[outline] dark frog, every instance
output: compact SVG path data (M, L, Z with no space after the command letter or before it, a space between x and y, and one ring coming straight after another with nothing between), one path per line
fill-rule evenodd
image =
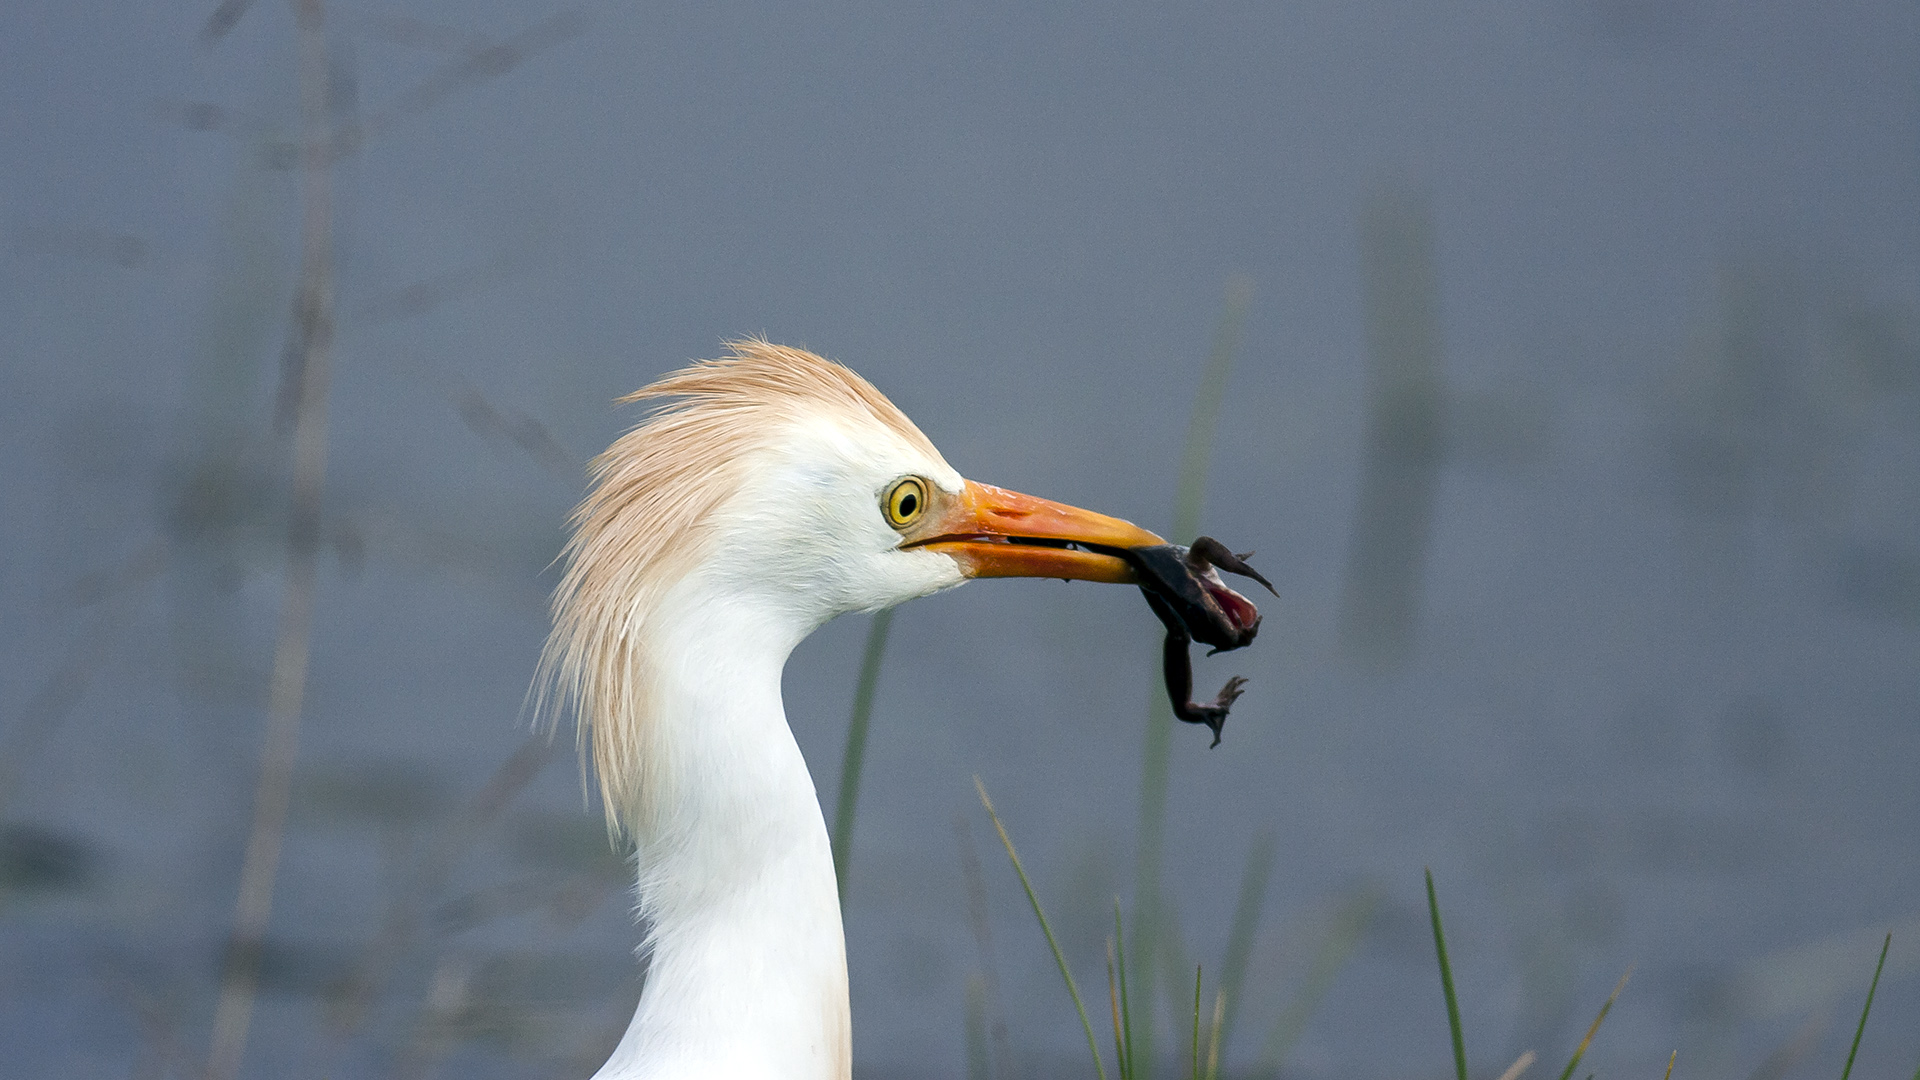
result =
M1211 703L1202 704L1191 701L1192 673L1188 647L1194 641L1210 646L1210 654L1237 649L1249 644L1257 634L1261 616L1253 604L1221 581L1219 569L1250 578L1273 592L1271 584L1245 561L1252 555L1236 555L1212 537L1198 537L1190 547L1168 545L1129 549L1124 554L1139 576L1141 591L1167 631L1163 649L1164 678L1175 716L1184 722L1205 725L1213 732L1212 746L1218 746L1228 710L1241 694L1246 680L1238 675L1230 679Z

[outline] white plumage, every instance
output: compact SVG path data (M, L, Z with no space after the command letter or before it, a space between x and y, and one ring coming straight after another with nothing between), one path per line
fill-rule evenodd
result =
M578 512L540 683L542 705L572 703L585 749L590 747L611 824L630 835L637 849L639 909L649 927L650 970L633 1023L598 1078L848 1080L851 1054L845 953L829 841L811 777L786 721L780 694L782 668L797 643L837 614L883 608L982 576L1048 576L1127 582L1132 573L1111 550L1161 542L1125 522L965 481L898 409L854 373L803 351L751 341L734 343L732 355L678 371L634 396L673 399L594 462L594 488Z

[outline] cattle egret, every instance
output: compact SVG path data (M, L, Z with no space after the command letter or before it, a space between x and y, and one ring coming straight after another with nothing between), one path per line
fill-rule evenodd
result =
M1118 553L1165 542L1127 521L965 480L903 413L856 373L808 352L753 340L731 343L729 355L675 371L627 398L664 403L593 462L591 491L575 513L538 685L540 705L568 708L576 716L583 754L590 753L610 826L630 837L636 848L638 912L647 929L648 974L632 1024L595 1080L848 1080L852 1069L844 938L828 835L811 778L782 710L781 671L792 650L815 629L844 612L875 611L982 577L1040 577L1132 584L1135 573Z

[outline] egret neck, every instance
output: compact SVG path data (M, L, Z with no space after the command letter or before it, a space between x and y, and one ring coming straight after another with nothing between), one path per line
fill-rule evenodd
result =
M650 687L632 700L653 712L655 769L663 789L649 793L652 812L636 834L640 912L649 925L646 984L630 1027L596 1080L683 1077L848 1080L851 1048L844 940L828 835L811 777L784 715L780 680L787 657L819 620L760 590L745 592L725 575L696 571L670 589L647 619Z

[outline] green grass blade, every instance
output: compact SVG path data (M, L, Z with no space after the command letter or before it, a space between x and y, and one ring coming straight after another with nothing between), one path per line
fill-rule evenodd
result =
M1264 830L1253 840L1242 877L1239 894L1231 923L1221 970L1220 990L1226 995L1226 1010L1223 1015L1221 1041L1231 1034L1254 943L1274 862L1275 840L1271 830Z
M1192 1017L1191 1064L1190 1080L1202 1080L1200 1070L1200 1041L1202 985L1202 967L1196 964Z
M1841 1080L1848 1080L1853 1066L1871 1007L1872 1002L1891 942L1891 933L1887 933L1866 1000L1846 1063Z
M1135 929L1131 948L1137 974L1145 979L1143 1001L1154 1001L1156 942L1161 926L1159 904L1172 733L1175 722L1163 695L1156 689L1150 697L1143 748L1134 906ZM1180 477L1175 495L1171 535L1177 540L1191 540L1198 530L1217 422L1252 288L1251 279L1237 273L1228 279L1223 310L1208 361L1199 380L1182 455ZM1140 1025L1140 1059L1149 1071L1154 1057L1152 1047L1153 1024Z
M1116 1055L1116 1070L1120 1080L1130 1080L1131 1074L1123 1033L1124 1025L1115 969L1115 958L1119 948L1116 943L1117 938L1109 938L1107 945L1107 972L1111 1015Z
M831 844L838 892L844 904L850 861L850 845L874 698L894 610L890 608L876 613L871 623L856 687L854 702L843 757Z
M1120 901L1116 895L1114 903L1116 958L1118 973L1121 1032L1124 1038L1124 1062L1121 1068L1124 1080L1132 1080L1136 1075L1134 1064L1134 1046L1126 962L1126 940L1123 928Z
M1671 1080L1672 1073L1677 1056L1677 1050L1670 1052L1670 1057L1669 1064L1667 1068L1664 1080Z
M1220 1065L1220 1054L1227 999L1226 993L1224 989L1217 991L1207 1048L1205 1080L1218 1080Z
M1425 878L1433 933L1445 998L1457 1080L1467 1080L1467 1070L1462 1029L1454 984L1446 947L1441 915L1430 868L1427 868Z
M1093 1030L1071 971L1029 878L1024 869L1010 836L999 818L981 779L976 775L974 779L979 797L1000 838L1025 892L1051 950L1082 1024L1097 1073L1101 1080L1108 1080Z
M1631 967L1623 976L1599 1011L1562 1074L1559 1080L1569 1080L1614 1004L1631 977Z

